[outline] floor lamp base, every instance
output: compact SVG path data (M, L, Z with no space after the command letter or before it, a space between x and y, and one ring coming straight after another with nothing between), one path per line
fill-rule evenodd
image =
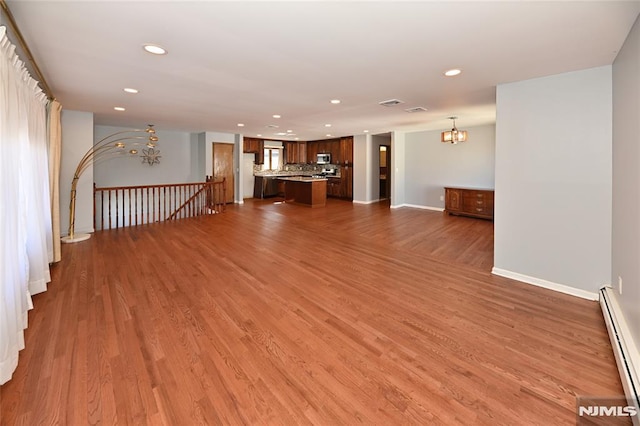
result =
M61 240L62 243L74 243L87 240L91 237L91 234L74 234L74 235L73 239L68 236L62 237Z

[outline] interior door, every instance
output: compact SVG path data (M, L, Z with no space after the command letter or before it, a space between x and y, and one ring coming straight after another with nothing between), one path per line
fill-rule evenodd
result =
M379 150L379 179L380 185L379 187L380 191L379 195L379 199L386 199L390 198L391 176L391 172L390 168L391 160L390 156L391 156L390 146L386 145L380 145Z
M234 203L234 178L233 151L234 145L225 143L217 143L213 142L213 176L215 180L226 178L226 203Z

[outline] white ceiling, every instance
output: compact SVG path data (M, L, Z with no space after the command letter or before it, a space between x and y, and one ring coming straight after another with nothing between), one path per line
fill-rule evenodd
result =
M195 132L216 131L284 139L273 134L291 130L302 140L323 139L329 133L335 136L403 130L410 131L449 128L448 116L457 115L459 128L495 122L495 87L499 84L611 64L639 13L640 1L494 2L471 1L387 2L156 1L7 1L8 5L47 81L65 109L95 112L95 124L138 127L153 122L157 128ZM168 49L167 56L154 56L142 51L144 43L156 43ZM460 67L464 73L451 79L443 76L444 70ZM394 98L405 101L396 107L382 107L378 102ZM429 111L409 114L404 109L419 106ZM136 96L123 92L125 86L140 90ZM113 106L125 106L126 112L114 112ZM337 106L329 103L335 97L343 102ZM278 130L265 127L271 124L279 125Z

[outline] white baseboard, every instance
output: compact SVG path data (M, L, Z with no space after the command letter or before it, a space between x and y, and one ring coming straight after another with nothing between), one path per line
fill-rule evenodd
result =
M494 267L492 269L492 274L508 278L548 289L575 296L585 299L594 301L598 300L598 294L584 290L544 280L539 278L533 277L510 271Z
M410 204L403 204L403 206L407 207L433 211L442 212L444 211L444 208L427 206L418 205Z
M376 200L364 201L357 200L353 200L351 201L355 204L366 204L364 205L377 203L381 200L379 199L374 199Z
M629 329L623 313L617 301L614 290L609 285L601 288L599 293L600 299L600 304L610 339L626 398L632 401L635 406L637 415L633 417L633 424L640 425L640 354Z
M444 211L444 208L427 206L417 205L404 203L402 204L389 206L392 208L400 208L405 207L416 208L420 209L427 210L442 212Z

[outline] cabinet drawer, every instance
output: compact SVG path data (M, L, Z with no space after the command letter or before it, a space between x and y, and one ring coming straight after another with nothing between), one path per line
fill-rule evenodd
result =
M465 197L463 203L464 209L473 211L476 208L482 208L493 207L493 200L484 198L477 198Z
M494 196L494 192L475 190L468 190L470 191L465 191L463 196L465 200L469 199L478 200L493 200Z

